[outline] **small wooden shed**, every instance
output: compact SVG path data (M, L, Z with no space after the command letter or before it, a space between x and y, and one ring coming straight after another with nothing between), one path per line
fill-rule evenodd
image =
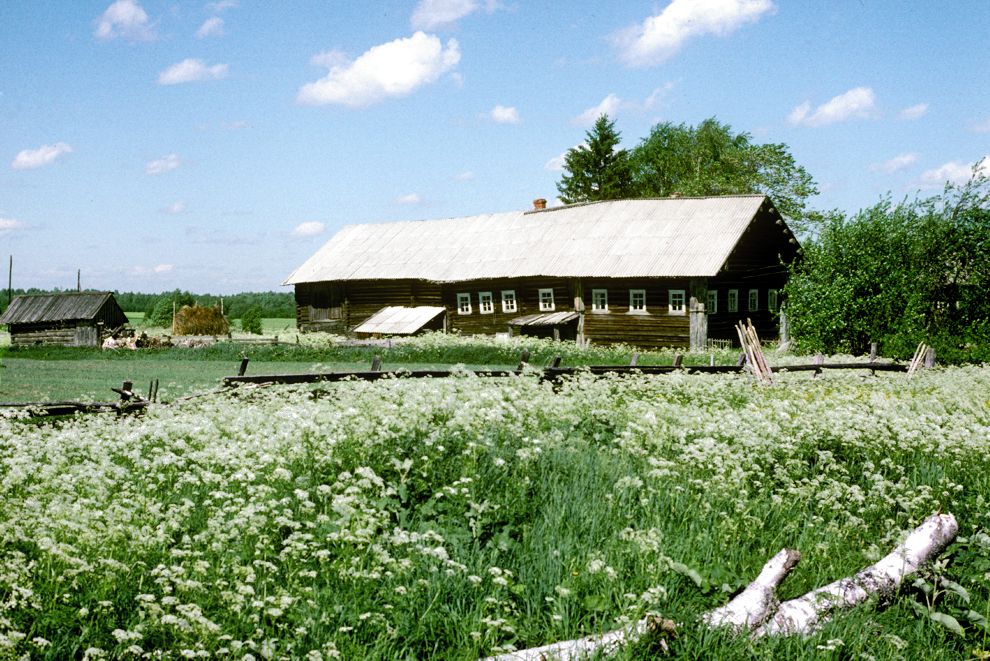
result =
M66 292L54 294L24 295L15 297L0 319L0 324L7 324L10 333L12 346L48 345L71 346L100 346L104 337L111 331L127 323L128 319L111 292Z

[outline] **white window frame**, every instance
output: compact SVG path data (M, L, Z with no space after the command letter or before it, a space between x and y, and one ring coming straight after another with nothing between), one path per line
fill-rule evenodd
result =
M738 312L739 310L738 302L739 302L739 289L730 289L727 293L727 311L731 313Z
M687 307L686 290L678 290L672 289L668 291L668 314L673 315L685 315ZM675 304L676 299L679 299L679 304Z
M608 289L592 289L592 312L606 312L609 310L608 303Z
M514 290L501 290L501 303L502 311L506 313L513 313L517 311L517 301Z
M555 306L553 290L552 288L538 288L539 307L540 311L546 312L555 310ZM545 293L550 298L547 302L544 297Z
M494 302L493 295L491 291L478 292L479 304L479 314L494 314Z
M716 314L718 311L718 290L708 290L707 295L706 306L706 310L708 314Z
M470 315L472 312L471 297L470 293L457 293L457 313L463 315Z
M629 313L647 313L646 298L646 289L629 289ZM642 301L641 306L637 307L636 299L640 297Z
M748 289L747 307L747 311L759 311L759 289Z
M779 308L779 304L778 289L768 289L767 294L767 309L772 312L777 312Z

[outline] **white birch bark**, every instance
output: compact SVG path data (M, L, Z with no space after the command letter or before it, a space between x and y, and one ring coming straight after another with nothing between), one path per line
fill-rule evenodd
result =
M773 617L755 632L758 636L771 635L810 634L837 610L851 608L867 600L873 595L889 595L893 593L905 577L915 572L921 565L938 556L954 538L958 531L958 525L952 514L935 514L927 519L887 556L853 576L845 578L810 592L800 597L782 603Z
M941 553L955 537L958 531L958 524L952 514L935 514L927 519L887 556L853 576L845 578L778 605L774 590L800 560L800 552L784 548L766 563L758 577L729 603L702 615L702 621L711 627L730 626L737 631L751 631L755 636L776 635L810 634L837 611L854 607L875 595L893 594L904 578ZM488 658L483 661L576 661L590 658L594 654L609 655L623 645L638 640L649 628L648 620L642 620L625 629L513 652Z
M779 584L800 560L800 554L797 550L783 549L765 564L759 576L738 595L727 604L704 614L701 619L711 627L722 626L729 626L738 631L754 630L765 622L775 611L778 603L775 591Z

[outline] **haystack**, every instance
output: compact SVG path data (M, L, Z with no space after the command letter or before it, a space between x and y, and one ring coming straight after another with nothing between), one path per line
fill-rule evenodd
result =
M175 313L173 334L178 336L189 335L225 335L229 333L229 323L222 313L219 307L202 307L195 304L191 306L184 306Z

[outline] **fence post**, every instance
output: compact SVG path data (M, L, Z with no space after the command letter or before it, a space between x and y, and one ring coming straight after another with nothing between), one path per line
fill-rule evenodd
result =
M924 363L925 368L933 368L936 363L936 353L934 348L929 346L925 352Z
M517 367L517 371L522 371L528 362L530 357L530 353L528 349L524 349L521 355L519 363Z
M249 358L245 355L242 354L242 358L240 364L238 372L238 376L244 376L249 362Z
M637 366L639 354L638 352L634 352L630 361L630 366L632 367Z
M679 368L682 366L683 354L677 353L674 358L673 365L674 368Z
M381 357L378 355L374 355L371 366L371 371L374 372L380 371L381 365Z

